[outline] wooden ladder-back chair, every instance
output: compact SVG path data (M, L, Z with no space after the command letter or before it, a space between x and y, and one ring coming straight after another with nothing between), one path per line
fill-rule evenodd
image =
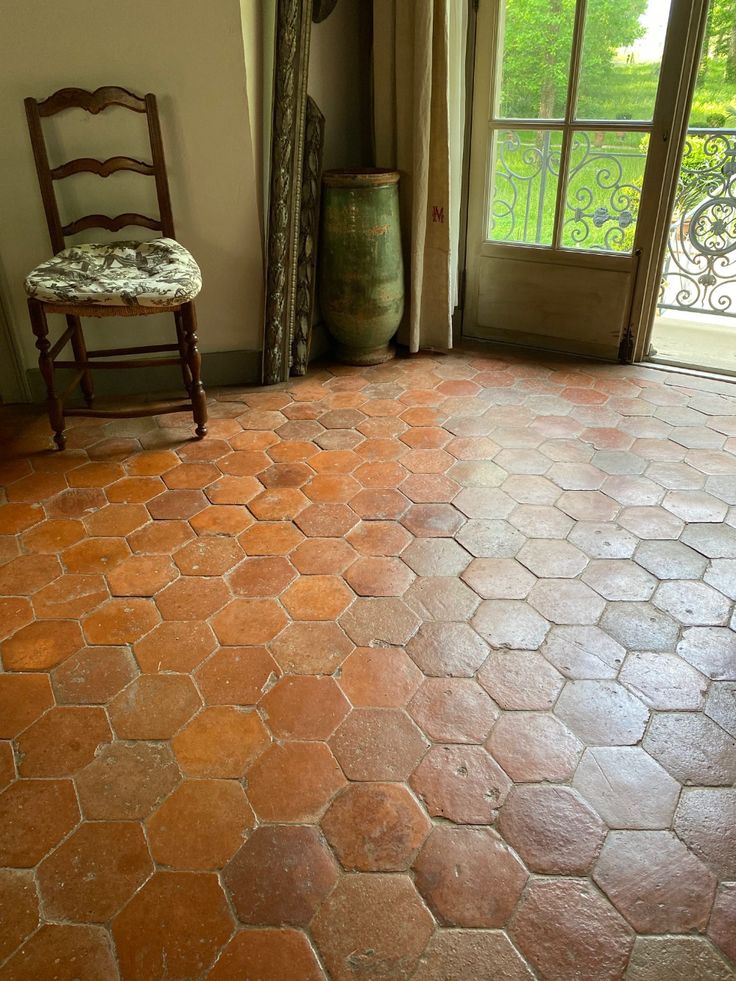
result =
M49 419L58 449L65 447L65 415L122 418L192 410L197 438L206 435L207 407L202 381L194 299L201 287L201 276L194 258L176 241L156 101L152 93L141 97L119 87L109 86L91 92L77 88L64 88L42 101L29 98L24 101L41 193L54 255L31 272L25 283L31 322L39 354L39 365L47 388ZM111 106L119 106L146 116L150 142L151 164L120 155L103 161L81 157L50 169L41 119L74 107L95 115ZM87 215L62 226L53 183L83 172L105 177L121 170L154 177L160 218L156 219L136 213L122 213L113 218L98 214ZM92 368L135 368L179 364L189 399L150 402L119 409L95 409ZM91 350L86 348L80 317L127 317L173 312L178 343ZM89 228L101 228L115 232L126 226L137 226L159 231L163 237L146 242L129 241L83 244L66 248L65 238ZM67 328L53 345L48 339L47 312L65 315ZM56 368L74 369L73 379L61 395L56 394L54 375ZM65 408L65 402L79 383L87 407ZM55 360L67 343L72 345L73 361ZM116 359L122 355L159 355L154 357ZM160 356L167 352L176 352L176 356Z

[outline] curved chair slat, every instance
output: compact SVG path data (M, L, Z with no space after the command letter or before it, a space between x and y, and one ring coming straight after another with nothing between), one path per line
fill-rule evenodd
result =
M125 156L115 156L102 161L88 157L74 159L52 169L51 174L52 179L56 180L80 173L92 173L102 177L107 177L116 172L123 171L133 171L140 174L151 176L156 173L153 165Z
M154 230L162 230L162 224L160 220L151 218L137 213L124 213L114 217L98 214L84 216L62 227L64 236L72 235L89 228L101 228L111 231L117 231L126 226L130 225L144 227Z
M49 116L66 109L79 108L91 113L96 114L113 105L118 105L140 113L146 112L145 99L138 96L121 87L113 86L104 86L92 92L79 88L63 88L42 101L38 102L38 110L41 117Z

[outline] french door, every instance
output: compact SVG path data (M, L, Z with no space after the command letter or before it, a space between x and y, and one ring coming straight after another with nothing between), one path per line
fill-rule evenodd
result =
M660 264L707 0L478 0L467 231L463 335L613 358L631 358L654 310Z

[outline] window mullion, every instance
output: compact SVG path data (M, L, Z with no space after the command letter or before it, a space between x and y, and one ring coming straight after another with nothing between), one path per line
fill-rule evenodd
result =
M559 176L555 209L552 243L553 249L559 249L563 223L572 135L571 126L575 114L580 72L585 17L587 0L577 0L574 21L565 115L563 126Z

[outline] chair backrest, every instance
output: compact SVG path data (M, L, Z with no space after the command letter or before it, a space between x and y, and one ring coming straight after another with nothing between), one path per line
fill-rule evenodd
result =
M120 87L106 86L91 92L78 88L63 88L41 102L29 97L24 101L33 151L52 247L55 253L65 248L65 237L89 228L102 228L114 232L130 224L161 231L164 237L175 238L175 233L156 100L153 93L140 97ZM54 168L50 168L41 119L67 109L78 108L95 115L111 106L121 106L134 112L144 114L147 120L152 163L147 163L124 156L117 156L101 161L89 157L74 159ZM103 177L122 170L155 177L159 219L131 212L111 217L99 214L86 215L62 226L53 182L80 173L91 173Z

